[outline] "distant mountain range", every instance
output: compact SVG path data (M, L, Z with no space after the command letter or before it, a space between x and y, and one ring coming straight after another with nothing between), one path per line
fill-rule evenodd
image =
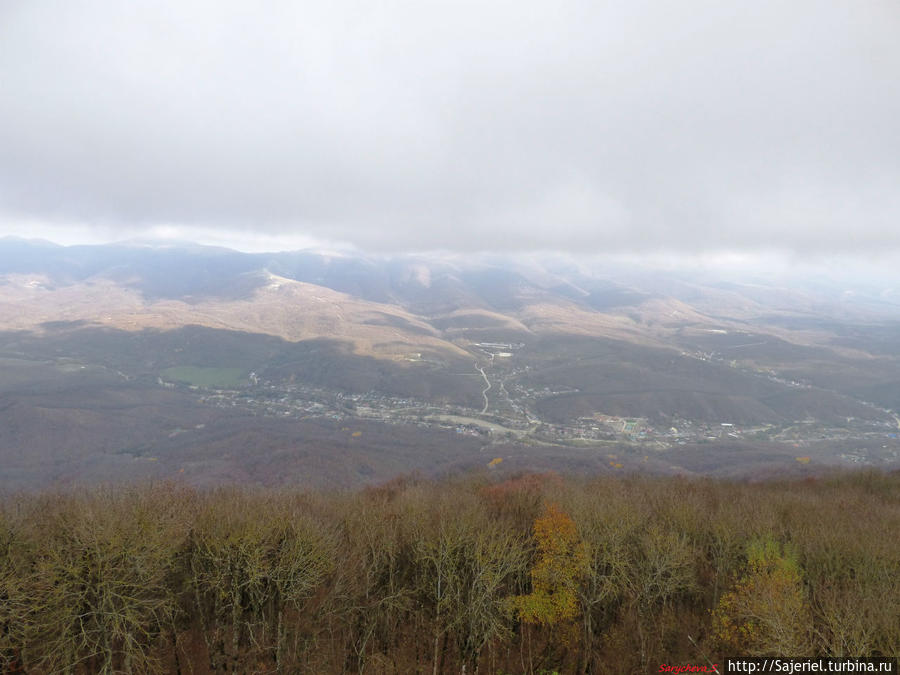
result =
M863 284L850 288L829 278L772 280L763 273L726 275L686 270L662 271L613 259L581 260L559 256L417 255L378 256L308 251L256 254L190 244L132 244L64 247L45 242L3 238L0 242L0 430L0 453L10 469L0 485L132 477L187 474L200 482L242 475L249 481L344 484L381 479L405 469L433 470L483 464L480 454L516 447L509 469L564 467L595 471L617 466L665 471L742 473L787 461L790 467L846 462L892 465L900 397L900 306L892 289ZM309 448L310 429L282 429L289 420L301 426L366 424L385 440L374 445L363 471L346 466L325 451L342 433L316 432L318 448ZM469 449L445 453L441 460L404 451L403 462L383 449L399 434L426 434ZM305 468L286 478L271 457L273 436L289 455L297 446L332 469ZM250 425L265 446L251 471L240 441ZM154 409L158 424L138 413L132 430L120 428L117 409ZM213 433L208 426L226 406L234 414ZM711 442L728 461L684 459L709 456ZM185 434L196 465L184 466Z

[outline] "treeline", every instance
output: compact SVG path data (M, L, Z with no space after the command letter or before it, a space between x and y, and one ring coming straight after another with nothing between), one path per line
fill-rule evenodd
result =
M900 646L900 474L863 473L813 480L758 483L636 477L581 480L534 474L498 481L480 475L440 482L409 477L379 488L336 494L230 489L200 491L172 484L7 497L0 508L0 661L7 672L50 673L627 673L658 672L661 664L719 664L724 655L897 655Z

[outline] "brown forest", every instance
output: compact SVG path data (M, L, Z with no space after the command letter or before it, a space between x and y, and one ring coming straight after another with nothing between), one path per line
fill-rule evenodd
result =
M638 673L659 671L661 664L718 664L727 655L897 655L900 642L900 474L861 473L795 481L740 483L701 479L633 477L582 479L533 474L499 480L483 474L434 482L412 476L378 488L332 494L226 488L206 492L171 484L6 496L0 510L0 662L9 673Z

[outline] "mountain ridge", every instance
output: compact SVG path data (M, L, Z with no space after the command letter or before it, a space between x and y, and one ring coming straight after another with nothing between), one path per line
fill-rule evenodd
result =
M757 471L771 456L795 470L796 457L814 457L812 466L858 462L889 466L898 461L897 412L900 408L900 324L888 309L843 308L847 297L800 286L782 294L782 279L766 285L755 279L623 267L622 262L591 268L582 260L567 267L559 257L536 258L324 255L308 251L255 255L208 247L109 246L49 247L20 241L0 243L0 362L6 364L0 421L22 432L5 438L6 456L29 481L40 481L55 461L47 448L31 467L25 446L49 423L62 451L95 462L98 469L79 468L74 475L90 476L151 471L140 456L186 452L179 430L198 424L187 410L232 410L239 425L213 414L223 431L194 433L202 475L218 475L225 455L234 474L263 479L250 465L271 466L266 458L247 455L241 439L264 438L277 419L299 423L257 443L265 456L296 433L298 443L320 443L304 467L331 466L318 477L347 484L388 476L377 466L360 474L336 472L325 456L334 445L305 424L323 420L342 428L366 423L370 437L420 428L422 435L452 433L471 439L463 462L479 463L478 453L508 453L504 470L548 467L549 458L595 469L695 472L696 458L717 456L686 448L735 444L742 452L723 452L707 468L712 472ZM153 411L173 439L142 423L125 433L103 400L122 400L123 410ZM452 459L415 458L411 467L457 466ZM176 455L159 466L176 472Z

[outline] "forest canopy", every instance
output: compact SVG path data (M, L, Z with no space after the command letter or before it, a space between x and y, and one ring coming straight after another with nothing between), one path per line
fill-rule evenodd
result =
M703 479L632 477L580 479L538 474L499 478L477 475L435 481L411 477L347 494L226 488L207 490L164 484L5 496L0 507L0 663L12 673L208 672L435 673L648 672L663 664L719 662L728 655L841 656L896 655L900 649L900 538L889 534L900 531L900 474L858 473L798 481L742 483Z

